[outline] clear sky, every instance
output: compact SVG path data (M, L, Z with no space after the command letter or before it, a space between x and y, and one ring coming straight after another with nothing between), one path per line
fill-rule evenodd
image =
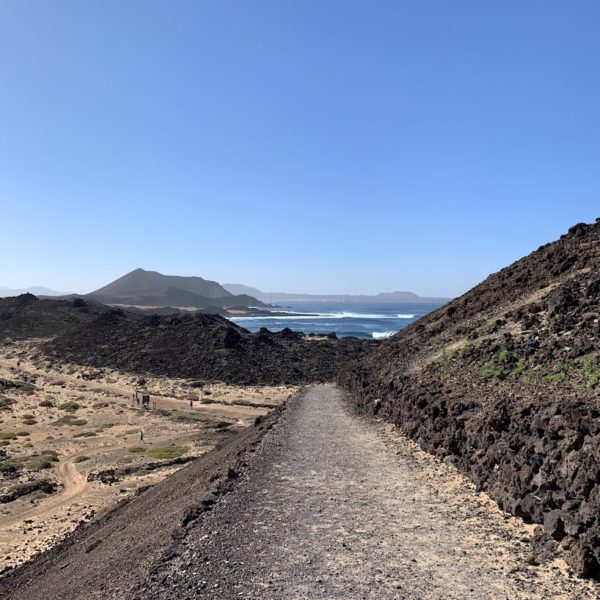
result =
M491 273L565 232L570 225L600 216L600 1L262 0L214 1L2 0L0 10L0 286L25 287L33 284L87 293L136 267L252 285L267 291L363 293L410 289L422 295L456 295Z

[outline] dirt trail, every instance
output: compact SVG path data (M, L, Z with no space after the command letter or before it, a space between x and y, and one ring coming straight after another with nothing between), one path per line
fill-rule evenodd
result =
M237 487L191 529L175 557L161 565L146 585L120 597L170 600L201 597L291 599L295 598L496 599L579 599L600 597L596 584L571 578L560 564L529 566L531 530L519 521L500 512L487 496L480 494L450 466L440 463L383 424L366 421L350 413L340 391L332 386L317 386L292 399L283 417L249 461L249 468Z
M0 537L15 524L23 522L27 518L34 517L39 520L46 518L68 505L84 494L88 485L85 476L77 469L74 459L82 453L76 453L61 460L57 468L57 475L63 487L57 494L47 498L40 506L32 506L8 517L3 516L0 523ZM91 455L100 454L115 448L117 446L104 446L88 452Z
M200 413L213 417L236 418L239 425L245 426L257 416L266 414L270 408L276 406L279 402L275 401L271 404L263 402L261 406L255 407L250 404L242 404L213 400L209 403L205 404L195 401L192 407L188 409L188 400L165 394L158 394L153 392L152 396L158 408L174 410L181 410ZM81 379L75 374L61 372L55 373L39 368L28 362L26 371L49 382L57 383L68 382L70 386L75 387L80 390L86 390L92 392L106 392L119 400L120 404L126 407L132 406L132 393L136 386L129 381L113 384L108 384L101 381ZM0 358L0 366L9 369L15 369L15 359L8 360Z

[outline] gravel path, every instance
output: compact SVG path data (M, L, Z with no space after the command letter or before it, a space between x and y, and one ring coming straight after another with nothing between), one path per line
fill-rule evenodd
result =
M350 413L339 389L321 384L292 399L283 417L250 459L248 473L230 493L187 534L176 557L163 564L144 588L136 591L132 597L164 599L209 598L340 598L473 599L598 598L598 589L593 583L572 579L559 565L529 566L531 528L500 512L486 496L478 493L452 467L438 462L383 424L367 421Z

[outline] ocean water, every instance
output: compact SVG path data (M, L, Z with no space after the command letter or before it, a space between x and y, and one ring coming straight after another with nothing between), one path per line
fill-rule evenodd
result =
M424 315L438 308L442 304L430 303L396 303L392 304L313 301L280 302L278 311L302 313L308 315L301 317L294 316L262 317L238 317L230 320L251 331L258 331L262 326L272 331L278 331L287 327L295 331L306 333L324 334L335 332L339 337L350 336L372 339L382 339L392 335Z

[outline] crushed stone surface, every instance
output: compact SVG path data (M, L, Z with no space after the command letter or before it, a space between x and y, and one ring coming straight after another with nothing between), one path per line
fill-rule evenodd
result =
M573 578L560 561L539 566L530 565L532 528L500 511L488 497L480 493L450 465L439 462L386 425L356 416L336 386L319 384L292 398L283 416L248 461L248 468L235 489L192 527L173 558L162 563L146 583L126 595L138 599L246 598L443 599L583 599L600 597L598 584Z

